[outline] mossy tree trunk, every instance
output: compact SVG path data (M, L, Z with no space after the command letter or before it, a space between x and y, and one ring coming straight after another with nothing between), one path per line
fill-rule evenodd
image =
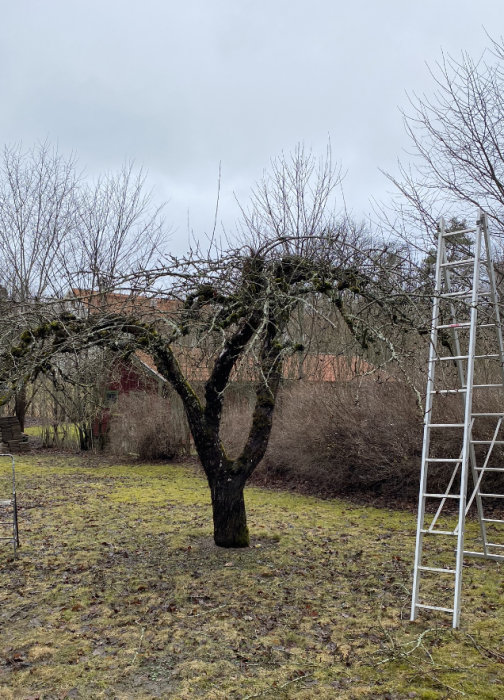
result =
M77 426L79 441L79 446L82 451L88 451L92 448L93 444L92 425L84 423L77 424Z
M17 418L20 426L21 432L24 432L25 427L26 415L28 404L26 384L23 383L15 395L15 404L14 411Z
M214 539L216 545L224 547L245 547L249 545L249 536L244 498L244 485L264 456L272 426L272 418L281 375L282 346L275 341L284 316L279 315L265 324L261 313L252 313L226 342L214 365L210 376L205 386L205 405L202 404L190 384L184 376L171 348L161 341L154 340L151 345L158 369L170 382L182 399L195 445L210 488L213 513ZM250 431L241 455L234 461L228 458L219 434L221 421L224 391L237 360L245 351L248 344L261 325L263 326L258 373L260 377L257 382L255 406Z
M229 548L249 547L249 538L244 497L244 483L242 475L231 476L220 474L210 486L211 493L214 533L214 541L217 546Z

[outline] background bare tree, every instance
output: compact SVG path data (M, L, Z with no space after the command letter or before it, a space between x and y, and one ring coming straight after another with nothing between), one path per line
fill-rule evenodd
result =
M67 257L67 274L75 286L89 290L104 292L113 291L118 280L124 280L135 270L148 269L154 258L164 250L167 240L167 232L161 214L163 206L153 207L151 193L145 191L145 174L140 170L136 172L132 164L127 164L117 173L111 173L99 178L94 184L86 183L80 188L76 227L72 242L72 254Z
M464 52L459 60L445 55L432 70L433 91L431 96L414 96L410 98L410 111L404 114L405 127L410 138L410 163L400 165L399 176L387 175L399 192L394 205L385 215L388 226L410 238L414 232L435 233L437 220L442 215L449 219L453 217L473 221L479 207L491 218L492 231L500 234L504 233L504 48L502 41L491 41L489 48L477 61Z
M3 341L22 324L27 305L49 296L61 296L64 286L61 263L62 254L75 229L78 183L74 159L61 156L57 150L44 143L25 151L21 145L4 148L0 164L0 255L2 262L0 269L0 280L6 299L1 334ZM30 396L26 385L21 379L15 395L14 409L23 430Z
M76 172L74 159L64 157L47 144L40 144L26 151L20 145L4 148L0 164L0 253L2 264L0 269L1 283L12 301L22 303L48 295L56 296L62 293L61 253L74 232L78 207L78 195L79 179Z
M46 308L52 303L61 310L61 300L75 288L83 287L94 292L112 291L120 279L122 283L134 269L145 269L156 253L161 253L167 239L160 207L154 207L149 193L145 192L145 176L131 165L126 166L117 174L110 174L91 184L78 174L75 157L64 156L46 142L25 150L21 144L4 148L0 163L0 283L3 296L3 311L0 323L0 340L4 344L24 326L27 315L39 304ZM14 400L14 409L22 428L31 398L29 387L20 376Z

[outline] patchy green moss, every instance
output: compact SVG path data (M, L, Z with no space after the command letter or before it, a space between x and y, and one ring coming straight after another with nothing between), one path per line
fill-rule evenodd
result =
M356 506L340 500L327 501L253 488L245 490L252 547L225 551L213 546L209 492L204 480L191 469L172 465L106 464L103 459L44 453L18 457L17 463L21 545L17 562L13 562L9 546L0 544L0 606L3 626L0 641L0 697L12 700L34 696L44 698L73 695L100 700L111 696L132 700L211 698L217 700L251 696L288 699L410 697L435 699L463 697L493 700L501 696L504 594L501 565L470 559L464 569L462 631L452 631L447 615L426 616L414 624L408 621L415 525L415 514ZM478 530L469 522L469 535Z
M269 390L265 389L266 390L260 391L257 395L257 400L261 407L269 407L273 408L275 404L275 398Z
M50 332L50 325L48 324L42 324L36 328L32 329L31 333L35 339L43 339L47 337Z
M246 526L241 532L236 534L233 539L233 547L239 548L242 547L249 547L250 543L250 536L249 531Z
M23 343L28 344L32 342L33 341L33 337L31 331L27 330L26 330L20 335L20 339Z

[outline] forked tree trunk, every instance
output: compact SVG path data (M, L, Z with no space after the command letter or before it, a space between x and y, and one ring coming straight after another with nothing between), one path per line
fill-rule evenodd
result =
M214 540L217 546L228 548L240 548L249 546L249 533L247 525L244 497L244 484L243 479L221 474L210 486L213 512Z

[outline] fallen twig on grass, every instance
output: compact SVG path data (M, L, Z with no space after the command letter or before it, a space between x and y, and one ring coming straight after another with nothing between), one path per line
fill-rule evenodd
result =
M219 610L225 608L229 607L229 604L224 604L196 614L190 614L183 616L186 618L195 618L203 616Z
M428 628L422 632L418 638L403 645L402 649L388 657L373 665L378 666L402 658L408 657L421 646L433 664L434 662L432 656L428 650L423 646L423 638L430 632L435 631L435 628ZM394 650L397 649L397 644L391 635L382 627L382 630L386 635ZM408 650L405 649L410 646L412 646L412 648Z
M252 700L253 698L257 698L262 697L270 693L286 687L287 686L305 679L312 677L313 674L304 674L292 679L291 679L282 684L277 685L274 687L266 689L256 694L249 695L245 696L242 700Z
M478 652L484 656L494 658L500 662L504 662L504 654L498 652L488 648L479 643L472 635L466 633L465 636L470 640L474 647Z
M145 632L145 628L143 626L141 633L140 641L137 649L134 655L132 662L133 665L137 657L140 652L142 645L143 640Z

